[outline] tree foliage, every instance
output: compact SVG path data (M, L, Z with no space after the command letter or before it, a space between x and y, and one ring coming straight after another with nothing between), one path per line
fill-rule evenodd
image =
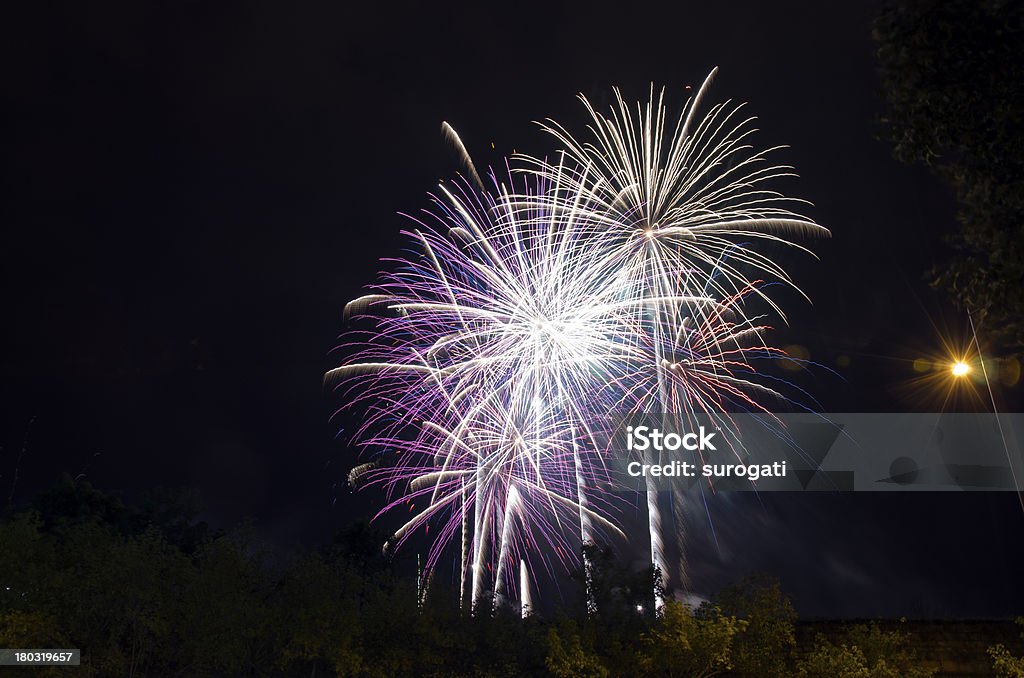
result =
M1007 648L1002 644L998 644L987 649L992 659L993 663L993 670L998 677L1002 678L1024 678L1024 656L1016 656ZM1021 617L1016 620L1019 625L1024 626L1024 617ZM1024 632L1020 635L1024 640Z
M703 606L695 612L678 601L667 601L662 616L642 638L642 648L636 664L643 675L652 676L703 678L720 674L732 668L732 644L736 635L746 627L747 622L732 616L724 615L717 606Z
M769 678L790 675L789 660L796 643L794 628L796 613L790 601L783 595L778 581L762 576L753 576L735 586L729 587L720 592L715 600L722 612L746 621L746 626L736 637L733 644L732 661L735 674L742 676Z
M897 631L884 631L875 623L867 625L859 623L847 629L844 637L835 642L819 636L812 651L797 664L798 675L804 678L927 678L934 675L935 671L918 666L916 654L910 645L910 635Z
M79 647L83 654L76 676L348 676L352 677L453 676L502 678L521 675L584 676L779 676L783 675L920 676L905 636L857 626L836 642L821 642L797 664L794 651L795 612L774 581L756 577L729 588L695 609L668 596L661 616L653 613L656 578L649 568L629 568L608 547L588 549L596 613L582 601L547 619L541 610L524 620L511 608L471 617L458 607L459 594L435 582L418 601L414 577L402 573L402 563L381 556L381 537L364 525L352 526L322 550L267 561L245 532L217 533L196 522L191 508L174 506L174 496L141 506L130 506L89 486L67 480L29 507L0 519L0 647ZM1011 677L1018 659L1001 647L991 650L996 669ZM63 675L56 671L11 669L11 675Z
M952 188L959 206L959 229L947 238L954 252L948 261L932 270L932 283L973 314L982 334L1011 352L1024 351L1024 123L1024 21L1024 4L1007 0L898 0L889 2L875 22L874 29L887 108L883 120L897 158L909 163L924 163Z
M550 674L556 678L604 678L610 674L593 645L593 638L588 638L586 645L576 625L572 620L562 619L558 624L551 627L548 632L547 641L548 652L545 660L545 664Z

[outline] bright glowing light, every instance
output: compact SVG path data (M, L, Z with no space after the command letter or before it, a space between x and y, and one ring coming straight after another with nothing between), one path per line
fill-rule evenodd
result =
M951 372L954 377L963 377L967 375L971 370L970 366L966 363L962 361L958 361L953 364L951 368Z
M523 158L524 174L490 172L486 186L467 159L470 178L442 185L431 209L412 218L407 258L394 260L370 293L349 303L344 314L360 324L344 338L345 362L326 376L362 419L353 437L370 458L348 475L352 486L382 488L387 498L379 514L401 514L403 522L385 548L398 548L416 532L430 540L423 581L448 552L459 561L460 592L470 591L473 611L489 596L498 604L516 597L515 567L519 566L519 599L528 605L533 570L577 565L581 545L620 531L602 442L611 435L609 413L672 412L683 418L705 413L727 425L730 411L766 411L765 401L785 398L755 367L787 356L764 342L766 316L746 314L749 296L776 318L782 312L763 291L769 282L792 284L784 268L753 246L760 244L791 246L790 234L828 234L766 183L792 174L789 167L770 164L748 144L751 120L720 104L702 118L696 115L707 81L670 134L666 134L663 102L655 96L636 120L622 98L609 118L593 110L595 142L578 142L555 122L546 128L564 147L558 164ZM666 574L660 515L647 493L653 565Z
M577 137L558 122L550 119L540 124L563 148L556 164L540 157L518 156L530 170L546 177L556 189L545 195L554 209L592 223L601 233L596 259L614 270L614 281L627 295L649 306L640 325L649 337L657 368L649 370L654 382L644 395L655 411L678 413L684 418L699 412L721 414L730 411L719 399L748 401L742 408L762 409L761 399L779 395L770 388L750 397L732 374L709 390L678 388L666 376L678 363L675 346L664 339L686 335L687 329L707 323L720 310L713 305L683 307L654 300L673 299L682 294L724 300L753 296L785 320L783 311L754 280L767 280L795 287L785 268L764 251L784 247L808 251L793 240L797 237L827 237L830 232L799 211L807 202L784 195L773 184L794 175L794 168L771 160L782 147L759 148L753 144L755 118L747 114L743 104L720 103L703 107L717 70L713 69L673 122L665 101L665 90L651 89L647 102L629 103L616 88L614 104L606 111L598 110L585 96L579 96L591 118L586 137ZM648 515L652 566L668 581L662 522L654 485L648 486ZM702 369L686 369L689 383L695 373L718 374L718 364L750 364L742 349L734 363L717 351L723 344L715 344L716 361ZM744 305L734 301L729 305L745 323ZM794 356L786 364L799 370L806 363ZM663 602L656 591L655 608L660 612ZM749 327L741 333L758 335L759 329ZM682 551L683 536L676 530Z

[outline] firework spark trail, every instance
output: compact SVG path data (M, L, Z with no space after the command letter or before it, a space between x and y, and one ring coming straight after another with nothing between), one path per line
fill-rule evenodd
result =
M520 602L521 618L525 619L531 614L533 605L531 592L529 571L525 560L519 560L520 568Z
M653 89L646 105L638 103L636 117L619 91L615 90L617 105L605 116L584 97L580 97L590 115L592 140L580 141L553 119L540 124L562 147L563 162L556 165L527 155L516 156L531 171L547 177L559 176L563 189L548 196L558 207L573 202L588 221L604 226L613 241L607 252L615 267L634 272L630 279L673 289L695 287L722 299L736 293L751 281L742 269L749 268L757 275L793 284L783 267L753 248L736 244L746 240L775 243L807 251L786 236L791 235L828 236L828 230L790 208L807 201L787 197L768 187L771 182L796 175L789 165L769 164L766 157L784 147L756 151L750 143L755 117L741 117L743 105L716 104L702 119L697 114L716 70L712 72L684 107L670 137L666 136L667 111L663 89L656 97ZM764 295L774 312L785 318L783 311ZM670 276L679 272L691 280L671 281Z
M433 216L441 225L418 220L421 228L412 234L421 244L421 258L401 262L401 270L387 275L377 291L350 304L350 316L384 308L354 362L328 373L365 414L359 437L367 447L391 449L394 461L362 467L354 480L384 486L389 498L381 513L419 504L424 508L394 533L396 546L431 518L458 521L437 531L425 568L432 570L448 541L468 520L467 504L472 505L472 564L462 563L470 571L472 606L482 597L494 536L499 535L496 587L503 584L504 562L537 536L564 558L575 551L560 526L574 524L573 514L613 531L618 530L608 518L609 501L598 501L596 508L578 505L576 457L577 430L588 431L590 423L580 419L607 406L598 400L615 363L628 359L632 348L615 321L615 302L601 296L606 287L592 269L573 229L554 230L542 214L513 202L497 180L493 193L481 195L462 183L444 190ZM603 471L587 454L583 474L600 478ZM511 520L513 503L530 516L522 521ZM406 440L408 430L417 431L414 440Z
M592 534L593 530L591 522L586 512L587 502L586 496L587 490L586 476L578 448L575 444L573 450L578 502L580 508L579 515L580 535L581 543L584 548L582 558L586 604L588 614L596 613L596 604L594 599L593 582L593 565L585 549L594 543Z
M502 521L500 546L495 575L495 587L494 603L496 609L505 603L506 582L503 576L509 552L509 543L512 527L512 523L515 518L515 512L519 505L519 495L515 485L511 484L508 489L508 493L505 503L505 511Z
M685 106L669 135L664 90L636 106L636 114L617 89L616 102L607 115L598 111L584 95L580 97L591 119L589 141L580 141L563 126L550 119L540 124L563 148L559 164L528 156L518 156L530 172L549 178L558 176L560 190L545 195L552 213L564 210L606 229L603 245L608 267L617 271L624 290L640 300L694 294L730 301L753 292L785 321L783 311L750 279L757 276L779 281L796 288L783 267L746 243L778 244L807 251L789 238L794 235L827 236L830 232L792 209L803 200L788 198L768 186L770 182L795 175L791 166L768 163L767 157L782 147L756 151L751 144L754 118L745 116L742 104L716 103L703 118L698 112L718 69L714 69ZM723 306L738 313L747 325L741 305L727 302L723 305L695 305L684 310L654 304L649 316L638 318L637 338L653 337L659 411L689 418L696 412L723 412L721 395L762 410L757 400L744 392L762 390L755 381L736 378L732 372L748 363L739 334L715 338L704 346L716 360L672 359L676 346L662 337L682 337L687 324L719 328ZM652 565L664 571L663 525L656 492L648 486L648 512ZM669 397L665 372L681 376L683 398ZM756 335L763 329L751 324L747 332ZM733 345L734 351L722 351L720 344ZM716 392L707 381L722 389Z
M376 457L352 470L352 483L383 487L387 499L379 515L406 509L412 514L388 542L397 549L420 528L432 538L424 569L428 574L460 534L460 600L468 580L473 611L490 589L499 603L507 590L506 571L520 561L522 600L529 594L526 563L573 565L576 534L584 544L596 533L617 533L615 496L597 490L609 476L598 440L607 439L607 414L661 411L686 421L701 413L726 424L731 411L767 411L761 401L782 396L763 384L754 363L784 355L764 344L762 317L745 315L747 297L763 300L774 315L785 318L757 279L793 284L782 266L752 246L763 242L801 248L788 238L793 234L827 234L826 230L790 209L793 201L765 187L767 182L793 174L788 166L771 165L748 144L752 118L741 118L741 106L716 105L702 118L697 113L710 81L710 75L667 136L663 92L633 113L620 94L610 116L601 115L585 100L595 141L579 142L554 121L543 126L565 148L556 164L523 156L526 176L493 174L485 187L457 135L446 124L445 133L459 151L472 178L442 185L431 209L412 217L414 253L394 262L373 290L347 305L344 317L365 327L346 336L349 360L326 376L363 417L355 439ZM647 487L652 562L665 571L661 518L656 492Z

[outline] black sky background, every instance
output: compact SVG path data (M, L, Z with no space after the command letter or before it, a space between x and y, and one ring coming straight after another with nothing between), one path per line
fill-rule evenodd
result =
M911 376L905 359L940 345L935 326L962 329L964 321L923 284L923 272L943 255L940 235L954 226L955 205L947 191L922 169L895 163L876 120L883 110L870 31L875 3L675 3L668 5L293 3L58 3L8 5L0 19L2 129L0 419L0 489L23 502L67 472L132 497L158 485L198 487L210 521L224 526L251 517L262 537L282 547L321 541L340 527L370 514L375 497L351 497L343 480L355 458L328 417L340 403L320 386L342 325L341 310L402 246L400 212L420 209L426 192L459 168L438 130L443 119L457 128L481 167L517 149L542 154L551 146L531 121L550 116L579 129L584 120L576 92L608 103L612 84L639 98L653 82L667 85L675 103L714 66L720 67L713 98L745 100L759 117L763 145L791 144L783 158L802 174L787 190L815 202L810 215L833 231L833 239L812 244L821 261L793 255L786 263L815 304L786 299L791 326L778 332L779 344L799 342L826 368L800 378L826 411L908 411L928 408L893 385ZM778 575L804 615L1007 615L1024 612L1024 589L1019 580L1024 522L1014 496L948 494L774 498L751 507L722 506L718 549L696 536L695 586L701 593L758 568ZM1006 392L1002 406L1019 409L1020 393Z

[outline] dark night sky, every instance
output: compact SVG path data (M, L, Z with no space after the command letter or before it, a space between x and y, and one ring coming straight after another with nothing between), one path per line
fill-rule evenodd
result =
M320 387L341 324L341 309L401 246L399 210L418 210L427 191L458 169L437 128L448 119L483 166L516 149L541 153L550 146L530 121L550 116L578 127L583 120L577 91L606 102L611 84L640 97L652 81L681 92L719 65L714 97L750 101L767 144L788 143L787 159L802 175L789 189L815 202L811 215L834 232L833 240L814 245L822 261L793 256L790 268L815 305L787 300L792 326L778 341L799 341L826 367L843 353L853 359L841 378L820 370L804 381L826 411L894 411L919 409L891 385L907 376L903 357L939 344L929 318L944 327L963 324L922 282L923 272L941 256L940 235L953 226L953 199L928 173L893 161L875 120L883 108L870 32L873 3L677 3L661 8L494 4L399 6L388 3L92 3L19 3L0 18L3 79L2 202L3 343L0 352L0 487L5 498L29 420L35 417L15 499L24 501L66 471L130 496L159 485L199 487L212 522L227 525L251 516L262 534L281 546L317 540L367 512L372 502L336 488L353 459L327 418L338 402ZM763 521L778 537L704 561L715 582L761 568L779 573L806 614L1007 614L1024 612L1024 588L1012 575L1024 556L1022 514L1010 495L793 498L732 513L732 522Z

